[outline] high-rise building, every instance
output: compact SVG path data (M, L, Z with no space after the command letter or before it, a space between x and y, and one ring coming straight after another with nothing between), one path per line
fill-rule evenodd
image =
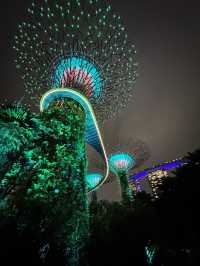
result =
M158 170L153 172L152 172L148 174L147 178L149 182L151 190L152 190L152 194L154 198L159 198L159 186L162 185L162 184L164 180L168 175L168 172L165 170Z
M155 198L159 198L159 187L168 176L170 175L171 171L184 165L188 163L189 162L185 159L178 159L171 162L167 162L160 165L154 166L152 168L148 168L129 177L129 185L131 184L133 187L135 192L141 191L141 189L146 191L146 192L151 194ZM136 183L138 184L136 187Z

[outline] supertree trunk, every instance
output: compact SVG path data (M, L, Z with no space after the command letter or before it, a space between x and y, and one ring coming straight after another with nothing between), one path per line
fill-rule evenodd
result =
M129 186L127 173L125 172L122 172L118 173L118 180L120 184L121 192L121 196L122 202L124 205L131 206L131 204L133 200L133 192L131 188Z
M86 178L86 156L85 133L85 115L79 104L69 100L63 104L68 108L64 107L62 102L62 107L59 111L61 115L57 116L62 119L63 113L66 117L67 120L63 121L66 128L64 128L64 133L66 137L66 143L63 138L63 144L56 144L56 151L55 153L56 161L61 162L60 167L61 172L66 171L66 176L64 176L66 184L66 191L64 186L62 189L61 194L66 194L66 200L64 197L64 201L59 203L58 212L58 217L60 217L60 226L55 238L64 244L64 253L67 265L72 266L78 266L82 255L82 251L88 239L89 231L89 219L88 200L85 176ZM63 179L62 174L59 178ZM62 211L59 215L59 210Z
M93 191L91 194L91 201L97 203L98 199L97 191Z
M72 172L69 185L70 195L66 204L66 214L70 211L70 215L66 217L66 221L64 222L63 235L66 239L66 245L65 254L67 261L67 265L74 266L79 265L80 259L83 250L88 240L89 232L89 218L88 201L88 197L86 192L85 173L86 166L85 162L85 158L82 159L77 166L73 167L72 165ZM77 159L75 156L74 158L76 161Z

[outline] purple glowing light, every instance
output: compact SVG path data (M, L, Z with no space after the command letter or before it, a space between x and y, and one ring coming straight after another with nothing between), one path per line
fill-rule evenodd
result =
M169 171L173 169L178 168L184 165L184 164L188 162L185 160L178 160L171 162L162 164L162 165L154 167L153 168L142 171L130 177L129 176L129 181L132 182L139 181L143 179L149 174L153 172L155 172L159 170L165 171Z

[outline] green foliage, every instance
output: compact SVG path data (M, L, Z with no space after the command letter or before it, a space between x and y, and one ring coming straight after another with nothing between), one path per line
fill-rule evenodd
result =
M98 202L92 201L90 208L90 217L91 239L89 247L89 252L90 266L113 265L119 266L120 265L127 266L131 263L140 266L146 265L147 260L146 259L145 250L150 238L154 242L158 232L156 224L157 217L153 203L146 194L146 202L144 205L144 194L143 197L143 203L140 204L140 197L136 196L135 201L137 206L132 207L116 202L112 202L102 201Z
M131 205L133 201L133 192L131 188L129 186L127 173L125 172L120 172L118 175L119 182L120 184L121 192L121 196L122 202L124 205L131 206Z
M200 250L199 247L200 231L199 227L200 221L198 210L199 206L200 168L200 150L198 150L185 157L189 162L182 167L177 169L171 177L168 177L160 188L161 195L159 200L156 203L159 215L161 232L159 244L160 250L159 256L160 258L160 264L164 263L164 265L172 265L173 262L177 265L199 265L199 254Z
M26 134L26 129L20 127L18 123L19 122L7 122L7 123L0 121L0 140L1 138L0 147L0 164L2 167L4 163L8 160L7 156L12 153L14 154L15 153L19 152L22 147L27 144L28 140Z
M57 101L49 107L49 109L41 114L32 114L21 109L13 108L9 106L8 111L5 107L0 112L0 142L1 156L0 161L2 168L0 178L0 215L3 216L17 217L17 225L18 229L21 234L27 230L31 230L35 232L35 240L40 242L42 235L48 241L59 243L61 247L65 249L66 256L71 265L77 265L79 260L80 252L88 235L88 209L85 176L86 167L85 144L85 115L81 107L75 101L68 101L62 102L62 108Z
M0 107L0 120L2 120L5 122L18 122L23 124L23 123L25 124L30 117L30 112L24 107L17 104L1 104Z

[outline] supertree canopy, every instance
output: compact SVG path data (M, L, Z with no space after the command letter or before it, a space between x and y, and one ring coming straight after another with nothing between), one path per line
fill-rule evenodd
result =
M132 168L133 168L135 164L135 160L133 156L132 156L127 153L116 153L118 154L114 154L109 157L109 162L110 170L114 173L127 172Z
M21 71L27 93L39 104L39 100L44 93L50 89L57 88L71 88L76 90L88 98L94 109L98 120L102 121L112 116L126 106L126 103L130 98L136 77L136 71L135 50L134 46L129 43L121 17L113 13L112 9L108 2L103 0L92 0L56 1L44 0L42 5L35 0L28 9L28 17L27 21L20 24L18 29L18 33L15 37L15 43L14 48L17 53L16 65Z
M102 175L99 173L91 173L87 175L86 178L86 183L89 190L93 190L99 183L102 179Z
M119 172L121 167L121 170L125 171L129 174L139 167L146 161L150 158L150 151L146 143L134 137L130 137L126 139L122 137L118 136L117 136L108 148L107 150L110 155L109 158L109 166L113 173L115 173L115 167L118 173ZM113 178L109 178L106 182L111 182Z
M148 150L146 145L141 141L135 138L131 138L124 140L123 141L119 140L118 136L110 149L109 164L110 169L116 176L119 182L121 190L121 194L122 202L127 203L125 204L130 203L133 199L133 193L131 188L129 184L128 178L132 169L139 166L146 160L149 158L149 150ZM108 179L108 182L113 180L112 179Z

